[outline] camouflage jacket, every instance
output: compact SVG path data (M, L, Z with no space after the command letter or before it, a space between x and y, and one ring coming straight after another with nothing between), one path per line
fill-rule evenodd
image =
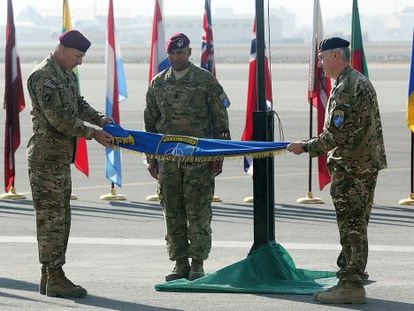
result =
M94 129L85 125L82 120L86 121L95 125L100 126L100 119L103 116L94 109L80 96L78 86L76 75L71 71L63 70L50 56L37 66L28 78L27 85L31 100L32 108L30 113L32 117L33 130L33 134L28 143L28 159L32 161L44 162L73 163L77 137L84 137L87 139L92 139Z
M331 169L336 166L340 166L347 171L361 173L370 171L371 173L387 167L380 114L375 90L368 78L348 66L340 75L336 80L333 87L328 101L325 118L324 130L319 136L310 140L307 144L308 150L312 157L327 153L328 155L328 167Z
M185 76L178 80L175 79L172 68L168 68L160 73L152 80L146 96L146 107L144 111L145 128L148 132L191 136L205 138L223 138L223 133L230 139L228 116L225 105L228 103L228 99L222 87L219 83L208 71L191 64L189 69Z

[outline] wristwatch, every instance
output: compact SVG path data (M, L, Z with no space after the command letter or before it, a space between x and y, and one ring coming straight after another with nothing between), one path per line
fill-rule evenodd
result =
M307 143L303 143L302 145L304 152L308 152L308 144Z

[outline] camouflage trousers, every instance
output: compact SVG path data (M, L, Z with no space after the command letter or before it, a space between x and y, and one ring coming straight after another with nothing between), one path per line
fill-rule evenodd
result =
M207 259L211 249L211 221L212 217L211 204L213 194L214 180L211 163L201 163L187 164L164 161L160 161L159 181L160 203L163 210L166 226L166 238L168 255L171 260L176 260L182 258L193 258L201 260Z
M337 262L339 269L337 276L340 280L361 283L364 272L367 264L368 254L368 242L367 229L373 203L374 195L378 172L370 172L359 174L345 172L343 169L337 168L331 171L332 180L331 187L331 195L335 208L337 221L342 249L338 257Z
M69 164L47 163L33 162L29 161L28 171L34 207L36 214L37 242L38 240L39 262L49 267L61 267L65 262L65 255L69 237L71 222L71 210L70 206L71 186L71 173Z

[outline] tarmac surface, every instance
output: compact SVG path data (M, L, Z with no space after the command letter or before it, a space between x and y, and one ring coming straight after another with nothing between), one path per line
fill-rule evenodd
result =
M18 201L0 200L0 310L349 310L414 310L414 207L400 206L398 200L408 197L410 189L410 134L405 124L409 67L408 63L380 64L369 64L370 76L377 90L382 116L389 168L380 173L369 230L370 253L367 268L371 282L366 288L369 304L328 306L318 304L308 295L276 295L156 292L154 285L162 282L174 264L167 259L164 238L165 227L159 204L145 201L145 197L155 192L155 182L147 173L141 157L126 153L122 158L123 187L116 192L124 194L127 200L116 202L100 201L100 196L109 192L110 186L104 175L104 150L95 142L88 142L90 175L88 179L73 168L73 192L79 199L72 201L72 227L65 268L66 274L72 281L85 287L90 294L84 299L64 299L42 296L37 292L40 277L35 230L35 222L27 174L25 147L31 132L29 99L26 108L20 115L21 129L21 145L16 154L16 187L18 192L26 195L27 199ZM312 192L326 204L312 205L297 204L295 200L306 195L308 180L308 157L288 154L275 157L275 239L288 250L299 268L335 271L339 242L334 210L329 195L329 186L320 192L317 185L316 161L313 161ZM220 196L223 202L213 204L213 250L205 265L206 272L212 272L245 258L252 244L253 236L253 205L244 203L243 198L252 194L252 179L242 171L242 159L225 160L224 173L216 178L216 195ZM308 68L306 64L273 64L273 78L274 108L278 113L282 122L285 142L308 137L309 111L306 96ZM247 89L247 64L217 64L217 74L232 102L229 112L233 140L240 138L243 129ZM121 106L121 124L126 128L142 130L142 124L148 68L146 64L128 64L125 68L128 84L129 98ZM105 86L104 64L86 64L80 66L80 78L83 96L97 109L103 110ZM27 78L34 64L22 64L23 79ZM4 127L0 126L0 154L4 152ZM0 93L3 94L4 81L0 79ZM4 64L0 64L0 71L4 73ZM282 140L275 131L276 140Z

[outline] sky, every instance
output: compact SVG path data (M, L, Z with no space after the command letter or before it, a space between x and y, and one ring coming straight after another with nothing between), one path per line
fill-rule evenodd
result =
M387 14L394 11L398 12L408 6L414 6L414 0L358 0L360 15L378 15ZM314 0L264 0L265 6L270 1L270 8L286 7L288 11L296 14L297 24L302 25L310 24L312 17L312 9ZM153 0L113 0L114 4L115 16L138 15L152 16L154 4ZM166 16L171 15L195 15L202 14L204 7L204 0L164 0L164 13ZM13 0L14 13L15 17L26 6L30 5L39 9L40 12L56 15L60 14L62 7L62 1L56 0ZM76 18L76 14L92 14L95 10L101 14L105 14L108 4L108 0L68 0L72 14L72 18ZM255 7L255 0L211 0L212 4L212 13L217 8L227 8L232 7L235 13L242 14L253 14ZM323 18L325 19L332 16L350 13L352 9L352 0L320 0ZM1 0L0 9L0 24L5 24L7 5L7 1Z

